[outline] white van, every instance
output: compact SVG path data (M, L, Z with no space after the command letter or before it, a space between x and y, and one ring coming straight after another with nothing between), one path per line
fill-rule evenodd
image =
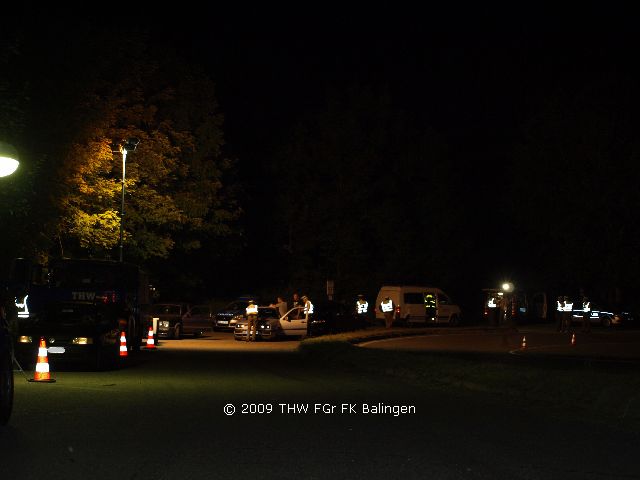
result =
M380 308L380 304L386 297L390 297L394 304L395 308L395 313L394 320L403 322L408 325L417 324L423 324L445 323L454 326L459 324L461 317L461 311L458 305L453 304L449 296L439 288L420 286L382 286L377 296L375 309L376 313L376 319L380 320L384 320L384 315ZM427 319L425 305L425 295L429 293L433 294L436 299L436 315L434 319Z

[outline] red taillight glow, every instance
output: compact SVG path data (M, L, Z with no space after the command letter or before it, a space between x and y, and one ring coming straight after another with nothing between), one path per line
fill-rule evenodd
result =
M111 303L116 303L117 301L117 293L114 291L103 292L105 294L101 295L95 297L99 299L104 303L106 304Z

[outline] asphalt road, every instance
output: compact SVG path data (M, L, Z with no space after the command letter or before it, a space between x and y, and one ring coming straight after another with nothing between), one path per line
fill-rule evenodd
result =
M469 479L640 479L637 457L638 433L619 427L588 423L501 405L499 399L413 387L391 377L361 374L347 366L332 369L296 351L297 342L255 343L234 342L229 335L219 333L205 338L163 342L157 351L141 351L124 368L106 372L86 372L75 369L54 370L55 384L30 384L16 371L15 409L9 426L0 430L0 470L3 479L187 479L242 478L316 479L333 478L366 479L390 478ZM370 413L378 405L411 407L408 413ZM235 415L224 414L226 405L234 405Z

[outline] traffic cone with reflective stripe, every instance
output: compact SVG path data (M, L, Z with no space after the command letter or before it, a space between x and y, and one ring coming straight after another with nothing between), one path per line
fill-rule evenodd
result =
M34 378L29 380L29 382L36 382L53 383L56 381L51 378L50 374L47 351L46 342L43 336L40 339L37 360L36 366L34 374Z
M119 352L120 357L127 357L128 355L128 351L126 343L126 339L124 331L121 332L120 341L120 354Z
M148 336L146 345L146 349L154 349L156 348L154 339L153 334L153 328L154 327L150 326L148 332Z
M526 349L526 336L523 336L520 349Z
M573 333L571 339L571 345L574 346L576 345L576 338L575 333Z

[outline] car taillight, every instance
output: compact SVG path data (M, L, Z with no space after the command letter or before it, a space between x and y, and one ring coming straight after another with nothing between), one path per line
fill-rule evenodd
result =
M95 297L98 298L103 301L102 302L106 304L111 303L116 303L118 299L117 293L114 291L106 291L101 295Z
M396 306L395 311L398 315L399 314L401 310L400 306Z

